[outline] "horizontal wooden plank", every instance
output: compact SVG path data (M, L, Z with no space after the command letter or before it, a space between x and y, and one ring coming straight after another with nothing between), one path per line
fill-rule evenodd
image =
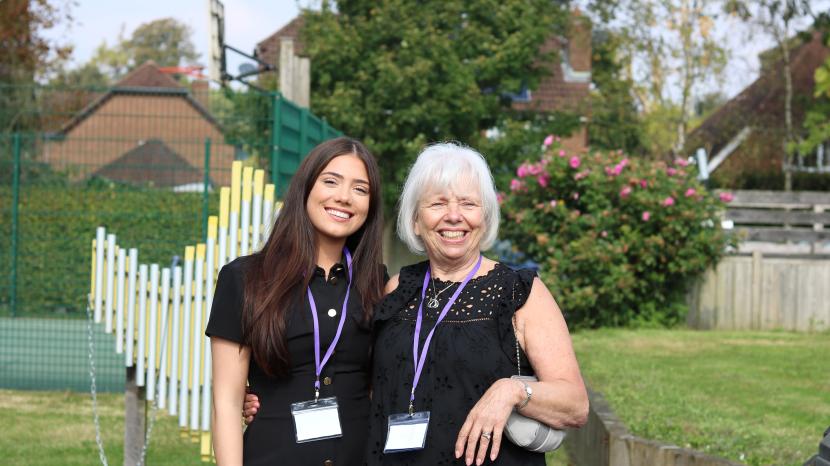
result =
M725 219L732 220L736 225L745 224L756 225L760 224L769 225L782 225L786 224L795 225L808 225L819 224L830 225L830 210L823 212L817 212L801 210L799 211L790 211L774 209L749 209L741 208L735 209L729 208L725 215Z
M739 227L734 230L743 240L756 241L779 242L791 241L795 242L802 241L813 242L826 241L830 241L830 230L815 231L807 229L761 228L743 228Z
M731 193L735 197L730 205L737 206L776 206L781 205L802 206L823 205L830 206L830 192L814 191L794 191L790 192L778 191L742 190L726 191Z

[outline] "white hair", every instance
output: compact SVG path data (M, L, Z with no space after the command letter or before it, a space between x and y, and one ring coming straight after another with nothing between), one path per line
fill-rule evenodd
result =
M484 221L482 226L483 234L480 245L481 250L488 250L497 239L499 223L499 206L492 174L483 156L472 148L453 142L445 142L427 146L419 154L407 177L400 197L397 224L398 236L414 254L424 254L424 244L420 237L415 233L414 228L418 213L418 206L424 195L430 192L451 190L456 187L477 186L480 191Z

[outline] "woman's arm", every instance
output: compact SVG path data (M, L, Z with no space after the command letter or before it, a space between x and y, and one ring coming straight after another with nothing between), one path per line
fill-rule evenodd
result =
M527 355L539 381L529 383L533 391L530 402L520 412L524 415L538 420L548 425L559 428L570 427L579 427L585 424L588 414L588 397L573 349L570 335L560 309L545 285L539 278L535 278L526 304L516 312L515 326L519 342ZM522 403L526 397L523 387L519 382L514 382L520 390Z
M529 382L533 392L530 402L520 410L521 414L557 428L582 426L587 420L588 398L573 350L568 330L558 305L540 279L535 278L527 301L523 307L516 311L514 323L519 344L524 348L540 382ZM522 404L527 399L523 383L509 378L502 378L493 384L471 410L460 430L455 447L455 455L457 459L464 455L466 464L482 464L489 448L491 461L496 461L501 445L503 430L507 420L514 407Z
M247 380L250 357L250 348L241 346L237 343L217 337L211 337L212 366L213 382L213 441L216 460L218 466L241 466L243 460L242 437L242 424L240 418Z

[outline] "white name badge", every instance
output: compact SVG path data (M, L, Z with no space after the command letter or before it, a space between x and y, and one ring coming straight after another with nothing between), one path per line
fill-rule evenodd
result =
M426 436L428 428L430 415L429 411L416 412L411 415L407 413L397 414L390 415L388 419L388 427L384 453L392 453L409 451L423 449L425 445Z
M342 433L336 397L329 397L320 399L294 403L291 404L291 412L294 420L297 443L301 443L332 438L341 437Z

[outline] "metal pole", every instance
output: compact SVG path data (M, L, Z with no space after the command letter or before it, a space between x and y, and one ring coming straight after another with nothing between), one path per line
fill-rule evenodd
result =
M17 266L19 235L19 201L20 179L20 151L21 139L19 133L15 133L13 137L13 145L12 190L13 194L12 205L11 234L11 258L10 309L12 318L16 316L17 308Z
M272 104L272 118L271 141L270 147L271 151L271 172L272 182L275 186L275 190L279 196L280 191L279 180L279 156L281 119L281 102L282 100L280 92L271 92Z
M207 228L209 212L209 198L210 176L210 166L211 144L210 138L206 138L205 142L204 159L204 170L203 193L202 224L202 233L203 241L206 241L207 235Z

